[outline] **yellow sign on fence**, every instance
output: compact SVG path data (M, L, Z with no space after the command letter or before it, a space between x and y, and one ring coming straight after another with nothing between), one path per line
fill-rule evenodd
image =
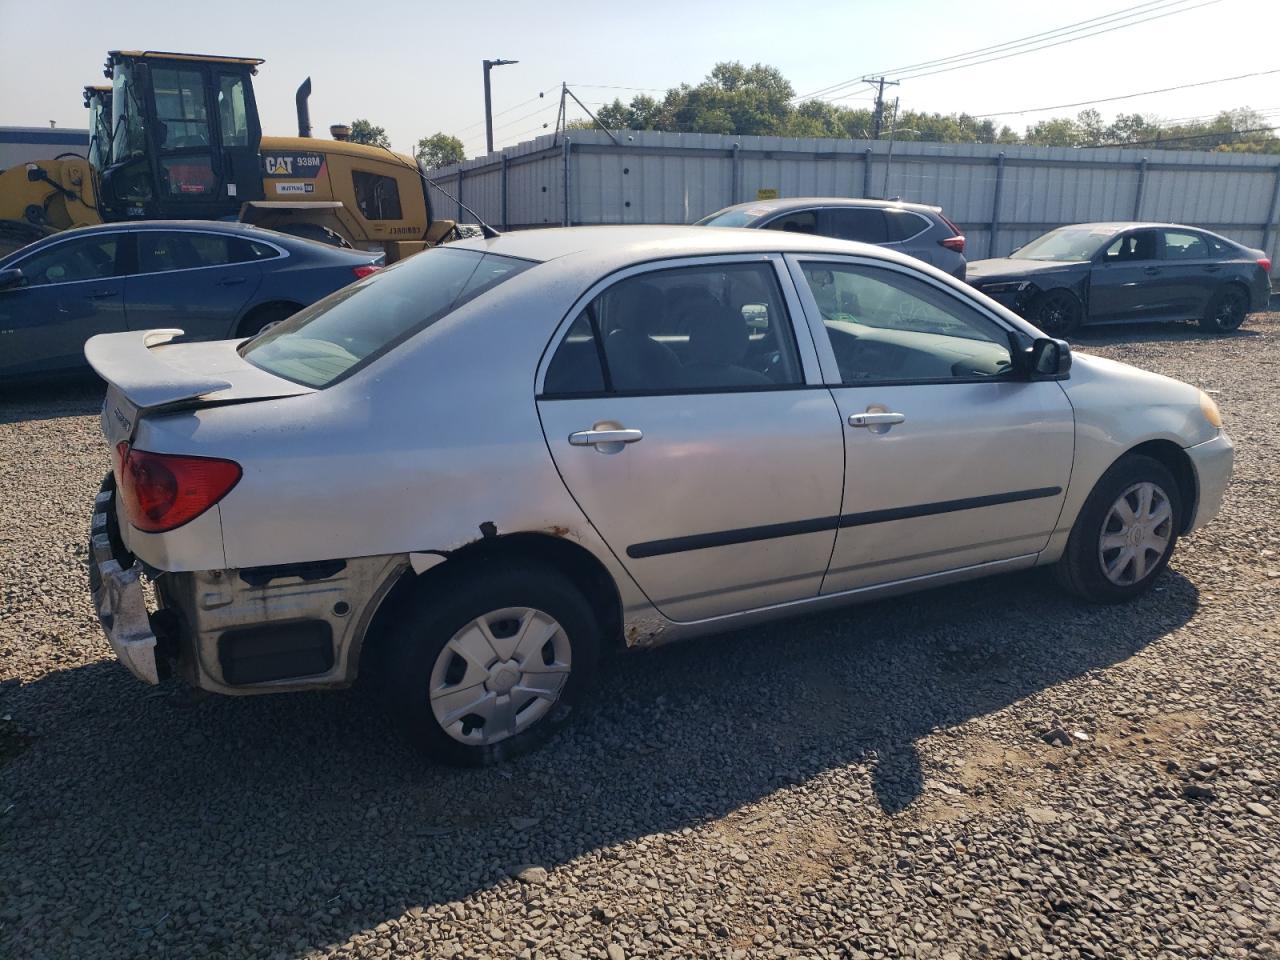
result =
M757 200L768 200L777 199L779 196L779 191L775 188L759 188L757 191Z

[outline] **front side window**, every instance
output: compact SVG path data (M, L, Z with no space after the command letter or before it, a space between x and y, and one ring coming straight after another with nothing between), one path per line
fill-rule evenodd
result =
M86 238L62 242L35 253L16 265L21 269L26 285L37 286L109 278L117 275L117 255L120 238L113 236Z
M1165 259L1177 260L1182 259L1204 259L1210 256L1209 247L1204 237L1198 234L1187 232L1167 230L1164 233L1164 255Z
M366 220L401 220L401 209L397 183L394 178L361 171L353 171L353 183L358 208Z
M225 265L233 262L229 236L188 232L148 231L137 232L139 270L142 274Z
M765 206L742 208L728 208L696 221L695 225L717 226L724 227L748 227L761 217L770 213L772 208Z
M224 147L248 146L250 138L248 116L245 95L245 81L242 76L222 74L219 78L218 106L221 140Z
M888 239L884 212L877 208L866 208L851 207L830 209L825 212L825 234L836 238L875 244L883 244Z
M1156 259L1156 233L1151 230L1140 230L1123 234L1107 245L1102 258L1104 262L1118 262L1143 261Z
M534 265L528 261L468 250L440 247L427 250L344 288L297 313L241 347L241 355L252 364L278 376L313 387L324 387L362 367L452 312Z
M621 280L595 298L575 321L550 362L543 386L544 396L563 396L600 392L639 393L765 389L804 382L790 325L773 266L767 263L707 265L652 271Z
M921 382L994 377L1010 372L1012 356L1009 336L1002 327L949 292L908 274L876 267L830 263L804 263L803 273L821 313L843 383L849 385L891 381Z
M161 150L206 149L210 146L210 139L204 74L200 70L156 67L151 72L157 119L160 125L160 146Z

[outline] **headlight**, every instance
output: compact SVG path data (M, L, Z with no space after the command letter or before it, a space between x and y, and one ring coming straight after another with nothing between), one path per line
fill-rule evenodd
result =
M1200 409L1206 420L1214 427L1218 429L1222 429L1222 420L1219 408L1215 401L1207 394L1202 390L1199 395Z
M1018 281L1000 282L985 284L980 281L978 288L985 293L999 293L1020 292L1026 289L1030 285L1029 281Z

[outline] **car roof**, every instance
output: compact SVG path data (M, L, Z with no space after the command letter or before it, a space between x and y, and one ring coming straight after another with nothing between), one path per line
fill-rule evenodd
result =
M74 228L76 235L84 235L89 233L110 231L171 230L177 229L219 231L249 235L260 234L266 232L275 233L257 225L235 221L217 220L152 220L148 219L100 223Z
M1171 228L1193 230L1204 233L1211 233L1211 231L1189 225L1166 222L1128 221L1104 221L1067 224L1055 229L1071 228L1076 229L1086 229L1098 232L1106 231L1117 232L1132 229Z
M797 198L783 198L740 203L720 210L716 214L742 210L758 210L761 215L819 206L828 207L840 206L885 209L899 209L928 214L939 214L943 208L939 206L906 201L864 198L830 197L801 197Z
M698 226L662 225L629 225L625 226L587 226L514 231L492 238L475 238L449 243L446 248L472 249L540 262L564 259L591 259L599 266L616 268L645 260L731 254L802 253L861 254L884 257L885 251L877 246L815 235L741 228L709 228Z

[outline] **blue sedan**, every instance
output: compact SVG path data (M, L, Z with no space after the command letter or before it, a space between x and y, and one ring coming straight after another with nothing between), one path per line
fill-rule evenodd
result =
M382 266L384 254L343 249L234 222L149 221L100 225L60 233L19 249L0 260L0 381L85 371L84 344L94 334L179 326L190 340L215 340L250 336Z

